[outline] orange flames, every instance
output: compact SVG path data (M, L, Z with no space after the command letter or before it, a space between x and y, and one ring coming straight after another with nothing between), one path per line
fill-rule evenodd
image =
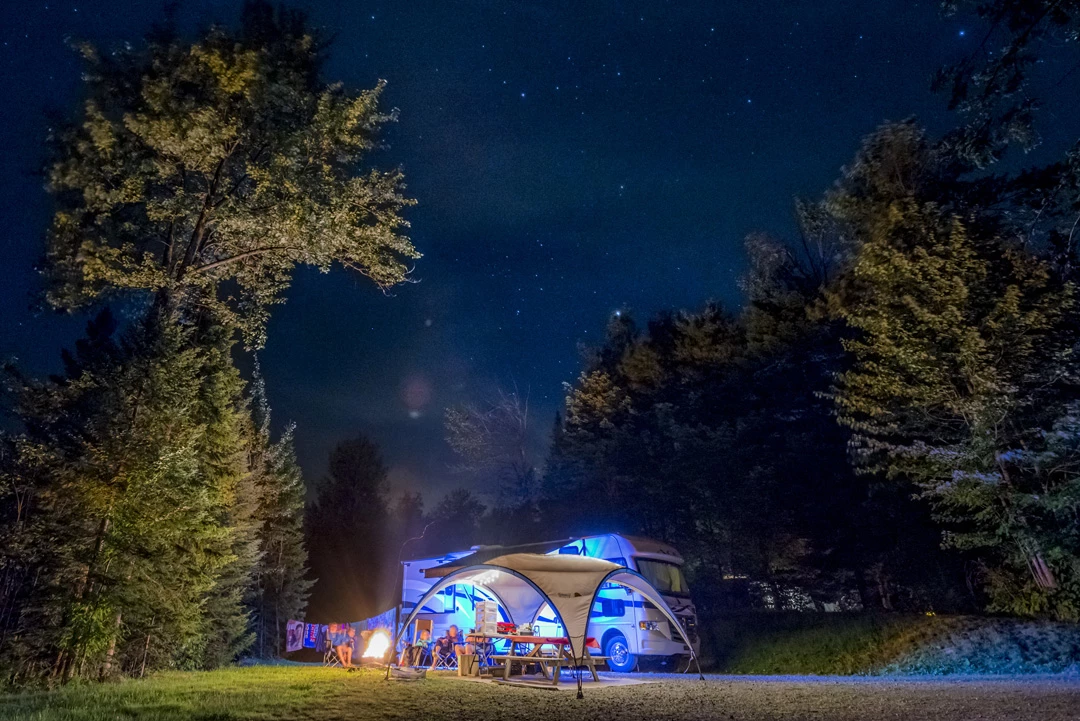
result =
M385 631L379 630L373 633L368 640L362 655L365 658L384 658L386 653L390 649L391 639Z

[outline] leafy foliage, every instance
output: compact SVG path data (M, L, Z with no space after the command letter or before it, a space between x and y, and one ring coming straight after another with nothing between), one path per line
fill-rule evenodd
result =
M1068 514L1077 510L1076 479L1056 459L1069 451L1046 441L1063 438L1076 396L1074 290L1046 261L996 235L993 223L950 214L915 190L876 186L873 182L846 182L876 161L861 157L833 195L832 204L851 225L859 243L849 272L828 297L835 315L858 333L843 344L856 363L840 377L836 399L841 421L853 429L856 461L865 469L916 482L947 529L946 542L960 549L986 551L993 608L1024 613L1050 612L1065 618L1076 618L1075 576L1077 547ZM910 148L909 127L885 126L863 149ZM930 178L933 167L917 171Z
M944 0L941 5L948 15L970 9L987 24L986 32L977 50L960 62L942 69L935 78L934 86L949 95L951 108L958 110L965 116L965 123L947 136L945 144L956 156L975 167L984 168L1000 159L1010 144L1017 143L1023 150L1031 150L1040 140L1033 121L1039 104L1033 81L1047 75L1047 58L1038 51L1052 47L1059 52L1080 40L1080 2L1069 0ZM1057 85L1077 68L1073 65L1060 71L1055 79Z
M419 255L402 232L408 225L399 212L413 202L402 195L402 173L362 169L368 153L377 147L378 128L396 117L377 108L383 85L357 94L319 80L320 48L296 12L273 13L266 3L248 3L240 33L216 26L193 44L163 30L150 37L145 47L105 53L83 45L87 94L80 118L53 131L47 186L57 205L48 239L45 272L49 281L48 302L67 311L124 291L165 292L188 308L214 312L221 324L240 326L249 345L262 345L269 307L280 301L296 264L313 265L326 272L335 262L360 272L384 289L407 279L407 262Z

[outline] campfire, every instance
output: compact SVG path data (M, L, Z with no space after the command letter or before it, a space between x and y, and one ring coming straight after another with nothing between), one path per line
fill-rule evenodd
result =
M385 659L386 655L390 648L391 642L389 634L382 630L376 630L368 639L361 658L370 659L374 659L381 662Z

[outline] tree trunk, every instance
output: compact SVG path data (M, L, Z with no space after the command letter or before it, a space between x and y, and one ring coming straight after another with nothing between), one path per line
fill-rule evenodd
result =
M122 611L117 611L114 624L114 632L110 639L105 659L100 676L100 680L106 680L110 675L114 656L117 638L121 624L122 618Z
M147 633L139 674L140 678L144 677L149 647L151 639L152 629L157 616L153 616L151 620L149 629Z

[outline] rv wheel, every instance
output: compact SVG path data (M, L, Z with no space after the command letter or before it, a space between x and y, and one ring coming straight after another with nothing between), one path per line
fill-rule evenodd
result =
M631 672L635 667L637 661L635 655L630 652L628 644L624 636L618 634L610 637L606 642L604 648L604 655L608 657L607 662L608 667L611 671L618 672Z

